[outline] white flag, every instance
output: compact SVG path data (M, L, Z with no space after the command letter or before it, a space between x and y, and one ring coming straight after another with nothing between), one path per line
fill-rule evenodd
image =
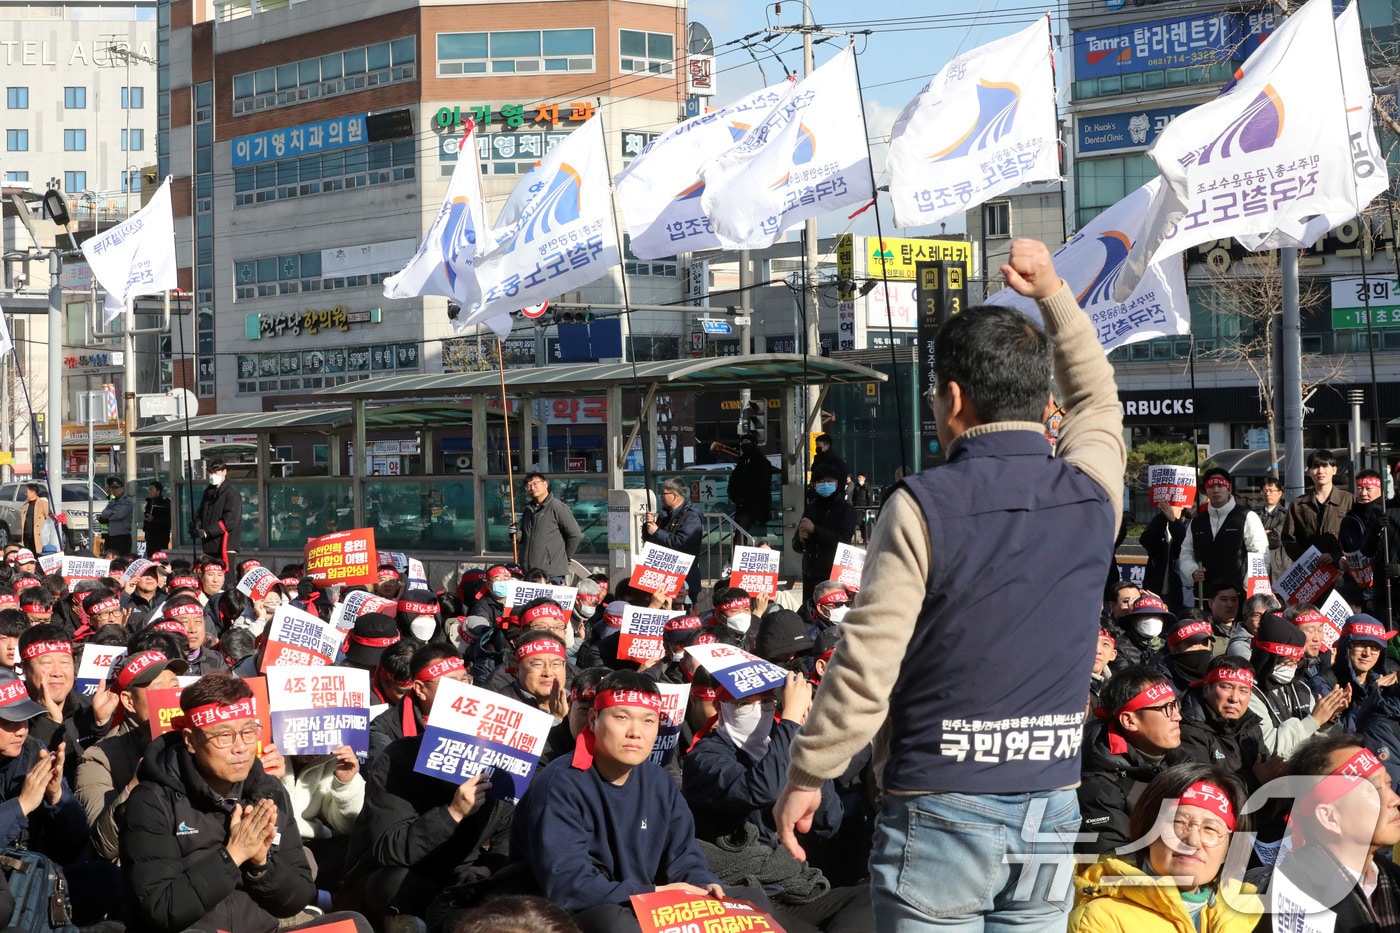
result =
M1356 206L1363 207L1387 188L1386 162L1375 133L1372 90L1361 39L1358 5L1353 1L1334 21L1342 66L1342 79L1357 196ZM1349 208L1340 214L1322 214L1279 228L1267 235L1250 234L1236 236L1240 244L1250 251L1284 248L1308 248L1333 228L1352 218L1356 212Z
M1237 72L1220 96L1177 117L1162 131L1149 153L1166 182L1154 202L1148 235L1136 244L1115 287L1119 298L1129 295L1150 263L1212 240L1289 230L1319 213L1348 218L1357 214L1352 148L1338 64L1331 0L1311 0L1283 23Z
M595 116L554 148L537 169L520 182L538 188L525 201L515 225L497 235L497 244L477 265L483 296L465 317L464 324L485 323L503 337L510 329L509 313L590 283L621 262L611 217L611 198L600 118Z
M702 165L732 148L753 126L764 119L793 90L795 83L787 80L781 84L766 88L712 113L697 116L673 128L649 144L615 179L615 189L629 232L631 253L640 259L654 259L688 251L717 248L721 245L701 204L704 185L699 173Z
M478 244L486 231L475 139L474 127L469 127L458 147L458 159L439 213L434 220L418 250L401 271L385 280L384 294L385 298L409 298L424 295L438 295L453 298L465 310L480 300L481 292L477 274Z
M894 123L887 162L890 178L889 186L896 227L927 225L961 213L992 197L1031 181L1059 178L1058 133L1050 37L1047 23L1043 18L1026 29L952 59L906 106Z
M3 309L0 309L0 358L10 353L13 348L12 339L8 329L7 323L4 318Z
M82 251L94 275L105 290L104 319L108 324L122 313L135 297L178 288L177 267L169 177L167 177L145 207L121 223L82 244Z
M1148 268L1146 275L1126 302L1117 302L1113 296L1114 284L1133 244L1144 235L1148 208L1162 182L1156 178L1102 212L1053 254L1054 267L1093 322L1105 353L1125 344L1158 337L1190 333L1190 312L1181 257L1173 256ZM986 303L1018 308L1037 322L1041 320L1037 303L1007 287L988 298Z
M826 64L814 71L729 151L707 162L699 172L704 185L700 203L723 247L733 249L763 249L775 243L782 232L807 219L841 208L871 201L873 194L864 120L853 50L848 47Z

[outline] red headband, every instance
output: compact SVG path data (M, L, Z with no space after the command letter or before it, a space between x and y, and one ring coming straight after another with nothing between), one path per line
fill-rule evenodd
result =
M1252 647L1285 658L1302 658L1305 653L1305 647L1271 642L1261 640L1256 636L1252 641Z
M24 590L41 585L41 581L31 577L26 577L15 581L13 586L17 593Z
M1330 804L1344 796L1366 779L1383 769L1384 765L1370 750L1363 748L1332 772L1307 793L1300 803L1307 805Z
M1204 486L1208 489L1218 487L1224 487L1229 488L1231 485L1230 481L1221 476L1213 476L1206 480Z
M188 604L172 606L165 609L164 614L168 619L176 619L187 616L202 616L205 610L197 603Z
M394 567L380 567L377 573L379 579L400 579L400 574Z
M663 701L662 697L658 695L634 690L615 689L596 693L594 700L594 709L599 710L619 706L643 707L657 713L661 712Z
M400 599L398 602L398 611L401 613L410 613L416 615L435 615L440 608L438 604L434 603L426 603Z
M187 636L187 632L183 625L173 619L167 618L159 621L152 626L152 630Z
M1254 676L1251 670L1241 667L1221 667L1208 672L1199 684L1220 683L1233 683L1247 686L1252 688L1255 684Z
M351 642L357 644L377 648L382 648L390 646L399 642L402 638L399 634L383 637L375 637L359 636L351 632L349 637Z
M0 706L7 706L28 698L26 683L20 679L14 679L0 686Z
M708 686L691 686L691 696L697 699L711 701L717 699L718 693L717 688Z
M1116 638L1113 633L1105 629L1101 629L1098 634L1098 638L1105 639L1116 645Z
M1169 702L1175 699L1175 692L1170 682L1160 682L1149 686L1117 710L1109 711L1102 707L1095 708L1094 715L1098 718L1107 722L1107 738L1110 752L1116 755L1122 755L1128 753L1129 745L1117 721L1117 716L1123 712L1132 712L1164 701Z
M418 671L414 676L415 681L429 682L449 673L465 670L464 662L460 657L450 656L433 662Z
M127 659L115 676L119 691L124 691L128 689L133 681L144 671L153 666L168 660L161 651L149 650Z
M526 610L522 615L522 624L527 626L536 620L547 618L559 621L568 621L568 614L560 607L551 603L543 603Z
M1189 786L1181 795L1177 804L1200 807L1219 815L1230 831L1235 831L1236 820L1230 798L1221 788L1209 782L1199 781Z
M110 597L97 601L90 609L86 610L86 614L90 616L100 613L120 608L120 600L115 597Z
M1292 624L1300 626L1310 624L1324 624L1328 622L1328 618L1319 611L1315 610L1307 610L1296 614L1292 620Z
M295 589L299 587L300 583L300 579L296 577L289 577L291 576L281 578L280 582L290 589Z
M817 605L845 604L849 602L849 597L844 589L834 589L815 600Z
M27 614L33 614L52 613L52 607L46 607L39 603L21 603L20 607L21 611Z
M749 610L752 605L750 597L736 597L722 603L715 607L717 611L725 612L740 609Z
M73 652L72 643L63 641L36 641L26 646L22 652L22 658L27 661L45 654L59 653L71 656Z
M1367 476L1356 479L1356 485L1360 487L1364 486L1378 488L1382 487L1382 480L1378 477L1373 477Z
M667 620L664 624L663 632L673 632L688 631L700 628L703 624L701 620L696 616L686 615L682 615Z
M536 638L521 643L515 650L515 657L518 662L522 662L531 657L539 655L548 655L566 658L566 651L564 646L551 638Z
M582 688L575 687L570 688L568 697L571 704L581 701L592 701L596 696L597 690L596 686Z
M1188 623L1180 626L1167 637L1168 645L1174 646L1192 638L1210 634L1212 629L1211 623L1205 620L1201 620Z
M231 704L212 703L197 707L185 712L185 717L192 728L206 728L227 721L256 718L256 706L254 698L248 697Z
M199 583L198 578L190 575L179 575L170 579L168 585L170 589L186 588L193 589L199 589Z
M1382 624L1364 622L1351 622L1346 625L1345 634L1355 637L1369 637L1378 639L1383 642L1388 642L1397 632L1386 630Z
M19 606L19 599L15 594L9 593L0 593L0 607Z

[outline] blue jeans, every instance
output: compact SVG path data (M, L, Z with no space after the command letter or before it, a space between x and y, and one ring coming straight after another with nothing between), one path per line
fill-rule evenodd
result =
M870 863L875 923L877 933L913 933L926 930L1009 931L1020 933L1064 933L1073 899L1073 846L1080 819L1077 797L1073 789L1010 795L946 793L911 796L888 795L878 821Z

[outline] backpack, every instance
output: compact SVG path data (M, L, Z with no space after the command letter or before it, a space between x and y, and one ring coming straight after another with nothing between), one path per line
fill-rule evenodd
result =
M0 917L4 917L6 908L10 909L7 926L37 933L78 933L78 927L72 923L71 904L68 897L66 880L60 868L49 858L39 853L17 848L2 848L0 852L0 869L3 873L4 887L0 891Z

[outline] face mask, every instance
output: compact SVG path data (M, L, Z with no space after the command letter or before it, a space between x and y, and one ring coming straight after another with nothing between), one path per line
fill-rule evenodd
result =
M215 473L209 475L208 480L210 485L216 487L221 485L224 479L224 473Z
M682 652L673 652L670 656L672 663L678 663L684 658L685 654L682 650Z
M576 603L575 609L582 618L589 619L593 617L597 610L597 605L580 601Z
M760 702L741 706L733 703L720 703L719 708L718 732L755 760L759 760L766 754L773 722L772 710L765 710Z
M1212 660L1212 652L1208 650L1196 650L1168 656L1168 663L1178 672L1193 681L1199 680L1203 678Z
M820 482L815 485L815 490L818 495L822 497L829 497L835 493L836 489L836 482Z
M828 618L832 624L837 624L842 621L849 611L849 606L844 605L832 606L829 611Z
M505 598L507 590L506 581L498 581L491 584L491 591L493 596L501 599Z
M1281 685L1291 682L1294 678L1297 668L1293 666L1287 667L1275 667L1270 675L1270 679L1274 682Z
M418 616L410 622L409 628L414 637L423 642L427 642L433 635L436 630L436 620L430 616Z
M751 613L737 613L726 618L725 623L730 629L742 635L747 633L751 625L752 617Z
M1139 634L1146 638L1156 638L1161 634L1163 627L1163 621L1161 618L1147 617L1136 621L1135 626Z

